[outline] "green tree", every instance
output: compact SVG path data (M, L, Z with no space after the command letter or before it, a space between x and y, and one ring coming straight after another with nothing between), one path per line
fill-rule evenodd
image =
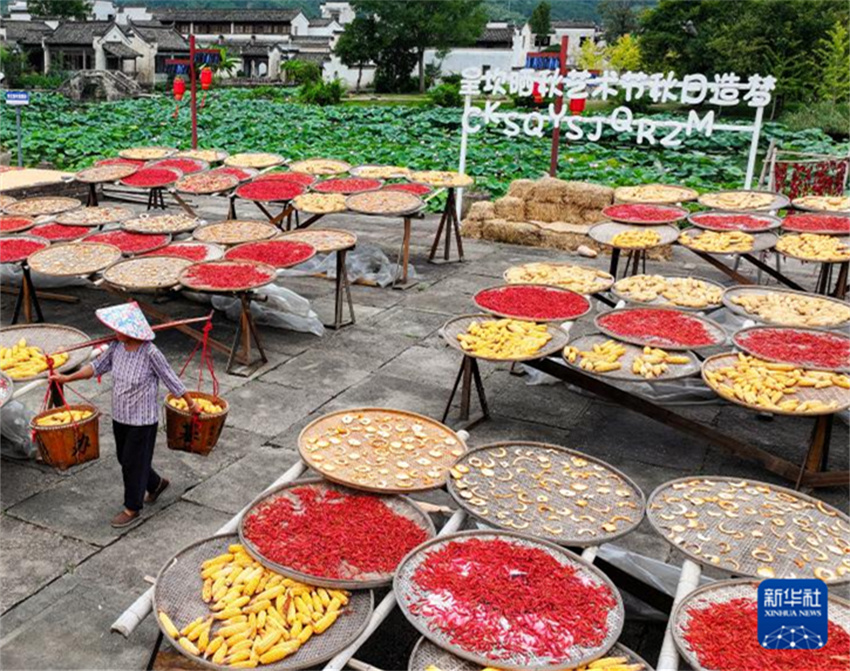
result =
M634 0L601 0L598 7L605 32L605 38L608 44L612 44L622 36L634 32L638 25Z
M587 70L599 70L604 69L607 65L605 51L600 47L591 39L587 39L581 45L577 62L580 69Z
M87 0L29 0L27 7L28 12L34 16L39 17L59 17L83 20L89 16L91 9L91 3Z
M846 103L850 97L850 77L848 77L848 63L850 63L850 34L845 26L837 21L828 32L827 37L819 40L815 47L814 54L815 61L818 67L818 96L821 100L825 100Z
M316 64L312 62L295 59L291 59L284 62L281 66L281 70L285 75L287 81L290 81L298 85L311 84L322 80L321 68Z
M358 69L358 75L355 90L359 94L361 83L363 67L378 57L379 53L379 43L377 37L377 28L374 16L358 16L346 26L345 30L339 38L334 49L335 54L339 57L342 63L348 67Z
M536 39L537 45L548 45L549 41L549 35L551 31L551 4L545 0L541 0L535 7L529 19L529 26Z
M240 68L242 62L241 58L228 54L227 49L223 47L219 48L220 59L213 69L218 73L225 73L232 77L234 72Z
M424 53L427 48L444 50L473 43L480 35L486 23L486 13L482 0L418 0L410 2L399 2L392 0L354 0L352 6L359 14L375 17L377 42L382 53L375 61L379 69L389 67L396 72L394 79L399 80L398 70L405 62L393 64L386 58L391 55L397 58L404 47L414 54L419 76L419 92L425 92L425 74Z
M612 68L618 72L635 71L639 70L641 65L641 54L638 40L630 34L624 34L617 39L612 45L606 48L605 53L606 58Z

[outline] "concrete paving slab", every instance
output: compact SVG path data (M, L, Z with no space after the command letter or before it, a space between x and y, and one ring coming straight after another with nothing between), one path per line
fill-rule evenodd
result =
M227 399L231 407L228 419L229 426L269 437L276 435L295 422L302 416L314 410L331 398L333 394L323 389L310 390L294 389L258 380L246 386L238 388L228 395Z
M331 394L336 394L366 378L381 363L359 353L345 351L339 348L335 349L323 348L325 349L313 349L291 359L282 365L262 375L261 380L296 389L309 390L321 389Z
M0 536L3 540L3 550L0 554L0 612L4 612L48 583L70 570L97 551L97 547L66 537L54 532L13 518L7 515L0 515Z
M433 384L412 385L408 380L378 373L374 374L364 381L350 388L322 407L322 412L330 412L352 407L385 407L411 411L437 419L441 416L450 391L450 386L443 387Z
M380 368L381 374L409 380L411 384L416 385L422 384L426 385L445 386L447 396L459 368L461 358L456 351L447 347L441 350L424 347L415 346L409 348Z
M62 481L62 477L53 469L35 467L34 462L14 462L10 460L4 460L0 469L0 503L3 510L8 508Z
M444 315L435 312L413 309L401 305L386 310L370 320L370 326L393 333L399 333L410 339L421 339L433 333L443 326L447 319Z

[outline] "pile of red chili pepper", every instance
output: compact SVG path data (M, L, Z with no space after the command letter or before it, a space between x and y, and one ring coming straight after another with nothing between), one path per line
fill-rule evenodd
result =
M150 165L153 168L177 169L185 175L199 172L205 169L204 164L193 159L187 158L168 158L155 161Z
M240 168L228 166L223 166L209 172L213 173L222 173L236 176L241 181L249 180L255 174Z
M286 201L291 200L304 192L304 187L298 184L286 181L274 180L260 180L241 185L235 192L237 196L250 200L263 201Z
M828 643L820 649L793 649L783 650L765 649L759 643L757 634L758 626L757 604L751 599L737 598L724 603L716 603L704 608L692 608L688 610L689 622L684 636L702 667L716 671L846 671L850 665L850 637L843 628L831 621L828 625Z
M130 186L141 188L155 188L165 186L177 181L180 177L180 173L171 169L163 168L143 168L135 173L121 180L121 183Z
M336 579L352 579L365 574L384 574L393 572L401 560L408 552L428 538L427 532L413 521L394 512L377 496L365 494L349 494L336 490L305 486L290 489L287 496L278 496L260 504L246 516L243 530L245 537L267 559L310 575Z
M144 160L127 159L119 157L114 157L100 160L95 163L96 166L113 165L130 165L140 167L146 164Z
M84 236L90 231L86 227L74 226L52 223L34 227L30 232L33 235L47 239L56 242L75 240Z
M821 233L850 234L850 216L846 216L825 214L791 214L784 219L782 224L783 228L789 231L816 233Z
M465 541L451 541L429 552L410 578L416 586L409 607L412 612L428 620L428 628L440 630L452 644L494 660L510 658L534 664L535 658L547 658L551 665L567 660L569 651L576 646L591 648L601 644L608 632L608 616L617 603L609 588L603 583L594 584L572 566L563 564L544 550L498 539L473 538Z
M35 252L46 247L46 243L39 242L34 240L10 238L5 238L0 245L0 263L10 263L22 261Z
M244 244L229 250L225 255L226 259L254 261L267 264L277 268L287 268L299 264L313 256L314 252L313 246L306 243L280 240L271 240Z
M619 221L630 223L659 224L674 222L683 219L687 214L684 210L675 207L645 204L618 204L604 208L603 213L606 217Z
M315 177L307 173L289 171L285 172L264 173L256 177L254 181L279 181L292 183L304 187L310 186L315 181Z
M759 328L743 334L737 338L739 343L756 356L802 366L816 368L821 367L830 369L850 367L850 338L824 332L802 331L793 329Z
M207 259L208 251L206 247L202 244L186 244L174 243L145 254L145 256L163 256L176 257L199 262Z
M312 187L313 191L324 193L332 193L351 194L379 189L383 185L380 180L364 178L333 178L319 182Z
M0 233L12 233L21 231L26 229L33 225L33 219L26 217L0 216Z
M409 192L419 196L426 195L432 191L432 187L425 184L417 183L397 183L384 186L384 190Z
M513 285L513 286L490 289L479 292L474 299L477 305L483 309L498 314L528 320L571 320L583 314L589 309L589 301L584 297L571 291L532 285Z
M719 344L701 321L677 310L636 308L611 311L598 319L598 324L617 336L628 338L639 338L656 346L675 345L686 347Z
M85 238L85 242L97 242L109 244L116 246L125 254L138 254L156 249L167 244L169 240L169 236L165 235L149 235L130 232L119 230L114 230L90 235Z
M190 267L184 276L185 281L192 286L203 288L230 290L236 290L260 286L266 283L271 279L271 275L253 262L238 261L224 263L218 262L200 263Z
M711 229L722 230L732 230L753 231L766 230L772 225L773 219L752 214L722 213L702 213L691 216L691 220L693 224L704 226Z

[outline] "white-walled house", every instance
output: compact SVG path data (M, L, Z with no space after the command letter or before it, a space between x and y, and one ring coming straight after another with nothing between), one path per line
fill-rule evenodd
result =
M577 64L581 46L585 41L589 39L595 42L600 38L601 30L596 24L589 22L551 21L552 34L550 36L550 45L560 45L562 37L569 37L567 57L568 65L573 67Z
M526 54L533 49L533 36L527 24L521 27L499 22L489 22L474 45L452 48L444 58L440 60L436 49L426 49L425 54L425 64L440 63L442 74L459 74L465 69L471 67L480 67L483 71L498 68L508 71L524 67Z

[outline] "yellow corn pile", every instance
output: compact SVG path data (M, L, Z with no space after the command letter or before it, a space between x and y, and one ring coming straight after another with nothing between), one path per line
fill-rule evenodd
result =
M821 389L835 386L850 390L850 380L847 376L823 371L805 370L789 364L767 362L740 352L734 364L713 370L705 370L705 379L720 395L730 399L735 399L772 411L803 413L821 412L837 408L838 404L834 400L827 403L816 399L802 401L793 396L804 389Z
M592 350L579 350L572 346L565 348L564 355L568 362L575 364L578 360L579 367L589 372L602 373L618 370L622 367L621 359L627 352L626 346L620 342L610 339L602 343L594 345ZM650 380L662 376L668 369L668 365L680 365L690 362L687 356L671 354L661 349L645 346L641 355L634 358L632 365L632 373Z
M47 360L43 351L38 346L28 346L25 338L21 338L12 348L0 347L0 369L7 373L12 379L19 379L31 377L48 370ZM69 354L63 353L53 356L54 368L58 368L68 362Z
M713 253L724 253L747 252L753 248L755 239L752 235L739 231L725 231L721 232L706 230L696 234L687 230L680 235L680 242L686 246L701 251Z
M322 634L337 621L341 608L349 602L349 592L312 587L282 576L266 569L248 555L241 544L230 545L227 552L204 562L201 567L202 599L209 604L211 615L199 618L179 629L163 610L157 614L165 631L187 652L233 668L250 668L279 661L294 653L314 635Z
M510 359L527 357L535 354L552 338L545 325L525 321L509 319L502 319L481 322L475 321L470 324L466 333L457 334L457 339L463 350L477 356L493 359Z
M850 248L839 238L833 236L803 233L799 235L783 235L776 244L776 249L782 252L797 257L815 261L850 261Z
M35 421L37 426L59 426L87 419L92 416L93 411L85 410L63 410L52 413L41 418Z
M636 249L652 247L658 245L661 241L661 237L658 232L647 229L632 229L624 231L613 236L611 243L613 246L623 248L632 248Z
M221 413L223 410L222 406L200 397L194 399L203 413L214 414ZM171 397L168 402L171 406L179 410L186 411L188 410L188 404L182 397L178 398Z

